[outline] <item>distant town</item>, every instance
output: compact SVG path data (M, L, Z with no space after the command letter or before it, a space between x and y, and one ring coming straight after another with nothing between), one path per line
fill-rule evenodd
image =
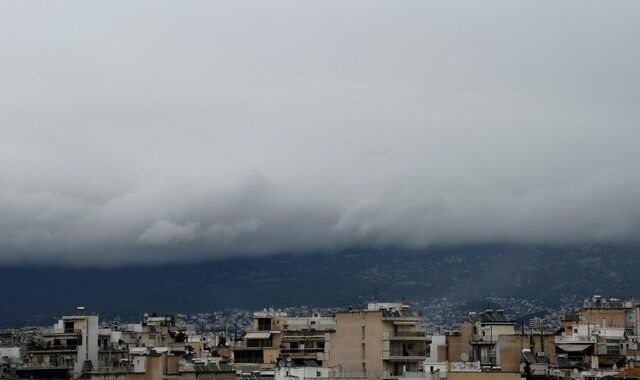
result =
M580 303L524 321L514 319L509 310L488 308L438 319L432 316L438 308L432 307L429 314L424 313L425 305L416 305L404 300L382 302L375 299L360 308L314 308L307 306L253 311L230 309L210 313L161 315L150 313L133 322L103 318L80 306L50 326L29 326L3 329L0 333L0 378L7 379L225 379L291 380L304 378L370 380L457 379L640 379L640 301L594 296ZM432 301L447 311L446 299Z

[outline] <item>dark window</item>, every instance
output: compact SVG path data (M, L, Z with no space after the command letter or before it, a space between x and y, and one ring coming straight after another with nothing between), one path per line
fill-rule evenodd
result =
M234 353L235 363L263 363L263 352L260 350L249 350L247 351L235 351Z
M263 331L270 331L271 329L271 319L269 318L259 318L258 321L258 330Z
M66 322L65 321L64 326L65 333L73 333L74 331L74 323L72 322Z
M247 341L247 347L253 347L251 348L262 347L272 347L272 343L271 339L250 339L248 340Z

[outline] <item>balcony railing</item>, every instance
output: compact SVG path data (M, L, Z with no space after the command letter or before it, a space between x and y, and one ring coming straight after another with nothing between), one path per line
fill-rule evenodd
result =
M237 341L239 342L234 342L232 346L230 347L233 349L237 348L240 349L257 349L270 348L274 348L273 342L255 342L255 341L248 344L247 345L247 341Z
M74 345L28 345L27 348L27 352L42 352L63 351L76 351L78 346Z
M496 365L497 362L496 357L497 356L489 356L480 359L480 364L483 365Z
M572 335L570 336L556 336L555 338L555 342L558 343L594 343L598 340L596 336L584 336Z
M411 338L413 337L418 338L427 338L426 332L424 331L394 331L392 335L393 338Z
M407 358L426 358L426 351L422 350L407 350L409 351L401 350L391 350L388 355L389 360L390 359Z
M324 348L322 347L307 347L301 348L303 347L293 348L281 347L281 351L284 352L304 352L302 351L311 352L324 352Z
M430 374L426 373L427 372L415 371L405 371L407 372L399 371L392 371L394 372L387 373L383 375L383 379L396 379L401 377L405 377L413 379L420 378L425 378L423 379L431 378ZM429 375L429 377L426 376Z
M69 335L81 335L82 333L82 329L66 328L62 330L50 330L44 333L43 336L52 337L52 336Z

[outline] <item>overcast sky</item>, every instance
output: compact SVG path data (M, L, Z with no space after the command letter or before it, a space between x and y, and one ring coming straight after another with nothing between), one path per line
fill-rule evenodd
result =
M0 264L23 261L109 264L292 252L334 251L353 246L392 246L419 248L431 245L499 242L567 244L602 242L637 243L640 229L640 3L636 1L273 1L153 1L4 1L0 3Z

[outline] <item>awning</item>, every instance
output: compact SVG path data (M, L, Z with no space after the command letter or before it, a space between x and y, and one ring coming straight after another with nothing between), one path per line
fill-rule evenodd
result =
M558 348L562 349L563 351L570 352L580 352L585 350L591 346L590 344L558 344Z
M249 332L245 334L245 339L269 339L271 335L271 332Z

